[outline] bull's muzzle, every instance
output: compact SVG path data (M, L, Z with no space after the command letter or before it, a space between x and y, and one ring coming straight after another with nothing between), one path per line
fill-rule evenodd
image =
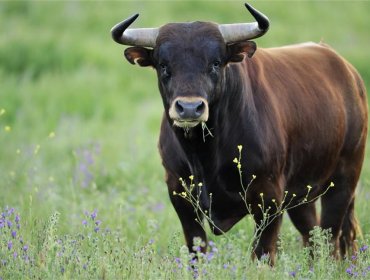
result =
M203 98L199 97L177 97L173 102L170 107L169 114L170 118L174 121L174 125L179 127L188 128L194 127L203 122L207 122L209 113L208 110L208 105L207 101Z

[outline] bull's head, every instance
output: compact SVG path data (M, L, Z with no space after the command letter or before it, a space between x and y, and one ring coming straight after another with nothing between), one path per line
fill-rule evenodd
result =
M151 66L157 70L159 87L164 104L167 116L174 125L188 129L208 120L209 114L209 105L217 99L217 94L221 90L225 74L224 69L229 63L241 62L246 54L250 58L256 50L256 44L249 40L262 36L269 29L269 21L267 17L246 3L246 7L257 21L252 23L228 24L221 25L207 22L175 23L165 25L159 28L126 29L137 19L138 14L131 17L114 26L111 31L113 39L120 44L133 46L125 49L125 56L129 62L133 64L137 63L141 66Z

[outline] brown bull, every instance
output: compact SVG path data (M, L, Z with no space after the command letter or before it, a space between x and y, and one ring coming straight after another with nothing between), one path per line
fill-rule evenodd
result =
M302 235L304 243L308 242L310 230L317 225L331 230L336 255L345 255L349 247L353 247L358 225L354 215L355 190L362 166L367 132L367 109L366 92L360 76L352 66L329 47L323 44L310 43L267 49L257 49L252 39L261 36L268 30L269 22L265 16L247 4L245 5L257 21L252 23L218 25L207 22L175 23L156 28L127 29L139 15L133 16L112 28L113 39L120 44L133 46L125 50L125 55L130 63L153 67L157 72L159 89L163 100L164 110L159 145L171 201L180 219L188 248L192 250L194 236L206 241L206 234L197 217L207 213L213 232L219 234L227 231L247 214L253 214L257 231L262 230L254 248L254 255L259 258L268 253L273 265L275 257L277 240L282 217L277 211L286 209L294 225ZM184 199L187 190L178 178L187 178L194 174L193 196L199 199L199 209ZM321 220L317 216L314 202L320 196L322 205ZM241 160L234 159L239 156L237 146L241 147ZM235 162L242 168L239 172Z

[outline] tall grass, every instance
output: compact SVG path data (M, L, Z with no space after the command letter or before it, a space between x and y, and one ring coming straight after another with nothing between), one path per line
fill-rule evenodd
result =
M251 20L240 1L160 1L90 2L2 1L0 5L0 207L3 214L0 226L0 277L4 279L40 278L45 279L99 278L114 279L191 279L196 270L189 269L189 265L195 267L200 277L207 279L281 278L338 279L352 277L366 272L369 255L365 246L369 243L370 224L367 216L370 196L369 185L370 165L366 159L359 189L356 209L364 234L364 240L358 240L362 251L354 257L357 261L332 262L326 255L325 234L313 232L322 238L317 242L323 246L322 255L310 263L307 252L300 247L299 234L285 218L276 268L271 269L263 262L251 263L247 250L253 234L253 223L247 217L223 237L211 237L210 251L195 264L190 263L189 255L183 248L184 243L180 224L170 204L156 147L162 111L162 105L156 84L154 71L132 66L125 62L122 54L123 48L111 40L109 30L118 21L136 12L141 14L135 26L159 26L169 21L208 20L227 23ZM369 57L367 48L370 44L368 33L370 2L296 1L252 1L255 6L271 18L271 29L267 35L257 40L258 47L268 47L304 41L324 41L335 48L359 69L369 89L370 84Z

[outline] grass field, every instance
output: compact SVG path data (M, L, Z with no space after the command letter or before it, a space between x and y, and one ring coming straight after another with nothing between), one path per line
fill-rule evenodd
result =
M136 12L141 13L135 27L159 26L167 22L201 20L223 23L252 21L241 1L33 1L0 1L0 210L3 218L0 223L0 279L192 279L194 271L189 270L189 257L185 249L181 227L169 201L157 147L162 108L154 71L129 65L123 58L123 47L113 43L109 31L114 24ZM365 238L359 240L360 252L355 256L357 263L350 260L335 262L330 259L325 234L316 230L313 235L319 248L315 262L309 262L308 252L301 247L298 233L286 217L284 222L276 268L271 269L264 262L252 263L247 252L253 232L253 223L247 217L223 237L209 236L212 241L209 254L199 257L199 263L193 264L199 277L205 279L341 279L370 277L370 255L367 246L370 242L370 153L369 144L359 188L356 210ZM256 40L259 47L270 47L306 41L323 41L332 46L358 69L370 90L370 57L369 53L370 1L250 1L254 6L268 15L271 21L271 29L265 36Z

